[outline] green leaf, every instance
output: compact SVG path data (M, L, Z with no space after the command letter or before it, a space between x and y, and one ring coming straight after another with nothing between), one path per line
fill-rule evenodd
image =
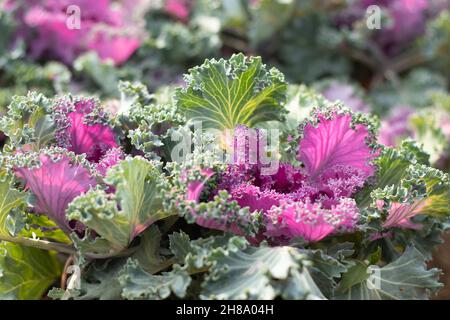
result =
M320 250L315 250L311 252L314 254L311 258L313 262L313 266L320 271L325 275L331 280L334 278L340 278L341 274L347 270L346 266L336 259L326 254Z
M12 147L20 147L27 143L29 148L36 151L53 140L55 128L52 121L47 113L50 106L50 100L43 95L34 92L30 92L25 96L17 96L13 97L12 101L8 108L7 116L0 118L0 131L2 131L9 137Z
M424 68L415 68L394 85L390 82L384 82L372 89L370 93L370 100L373 101L373 105L376 109L374 111L379 114L385 114L399 105L410 106L420 108L428 107L433 94L446 91L446 79L441 75Z
M376 251L370 254L368 257L369 264L374 265L378 263L381 259L382 255L382 251L381 247L377 247Z
M71 243L70 239L61 229L57 227L56 223L44 215L37 215L33 213L26 214L25 220L26 224L25 228L21 229L18 235L23 237L30 238L36 237L41 239L45 239L55 241L61 243Z
M171 252L172 250L178 263L182 265L184 269L191 273L195 273L207 270L214 262L214 257L228 254L246 246L246 240L240 237L235 236L231 237L227 235L221 236L213 236L206 238L201 238L191 241L188 235L181 231L180 234L176 232L169 236Z
M423 50L426 56L441 70L447 70L450 66L450 59L447 53L450 49L450 13L446 10L442 10L439 16L429 23L427 27L427 35L422 42Z
M379 200L404 203L413 203L425 199L426 204L421 210L420 214L425 214L444 217L449 215L447 207L450 205L450 180L448 175L438 170L420 163L426 162L426 158L423 153L413 141L404 141L400 150L385 148L380 156L375 162L378 168L374 183L370 184L357 195L357 201L360 208L364 208L368 206L376 200Z
M297 249L290 247L270 247L262 246L258 248L251 247L226 254L218 252L210 272L203 284L203 291L201 297L205 299L273 299L280 295L290 299L321 299L325 298L312 279L306 266L310 263L305 255L300 253Z
M377 167L375 182L360 192L357 196L357 201L360 207L366 207L370 204L371 200L370 194L372 190L379 188L381 189L390 186L399 184L411 162L410 162L408 158L402 156L397 150L389 148L384 148L379 158L374 161Z
M131 241L130 236L131 233L130 228L131 225L126 214L118 210L116 201L104 191L100 190L91 190L84 194L74 199L69 205L67 212L68 219L81 221L85 225L94 230L104 239L105 239L111 244L106 247L111 247L111 251L120 251L127 247L128 243ZM90 246L88 242L84 241L79 243L88 250ZM101 245L100 250L103 249Z
M88 254L108 255L115 253L115 249L107 239L99 237L95 234L95 236L92 236L93 231L86 227L84 236L81 239L78 234L74 233L71 234L70 238L72 241L75 248L76 248L80 258L84 258Z
M153 223L172 214L164 210L163 205L163 193L167 191L168 186L167 181L164 175L160 170L157 163L148 161L141 157L136 157L132 158L128 158L120 163L109 171L105 181L116 188L115 197L119 204L122 212L126 213L128 219L131 223L132 238Z
M330 256L340 261L352 256L354 254L355 250L353 249L354 245L354 243L350 242L343 242L341 243L337 243L327 249L326 253Z
M89 52L79 56L73 63L74 68L77 72L85 77L89 77L105 94L114 95L117 91L119 80L120 75L118 71L114 66L113 61L102 61L96 52Z
M183 263L185 260L186 256L190 253L191 253L195 252L192 247L193 244L190 242L190 238L187 234L182 231L178 232L180 233L176 232L171 235L169 235L170 244L170 248L178 262Z
M48 288L61 275L62 266L56 257L56 254L43 250L27 247L12 243L0 243L0 299L9 299L32 300L42 298Z
M275 36L265 43L264 51L270 50L270 44L274 43L276 52L277 60L281 62L280 69L292 83L310 83L320 78L348 74L350 67L348 58L337 50L342 41L342 33L334 27L331 21L330 16L317 9L318 4L317 1L294 1L298 6L294 13L294 17L284 29L277 32Z
M338 292L342 292L351 291L352 287L359 285L368 279L370 275L368 273L366 264L360 261L356 261L355 265L352 267L343 275L339 285Z
M3 9L0 13L0 28L2 32L0 36L0 57L4 58L2 57L12 48L10 48L16 25L14 17L4 10ZM1 65L2 59L0 59L0 67Z
M431 293L436 291L443 285L438 282L440 271L436 269L427 270L425 260L423 256L418 250L413 247L409 247L398 259L377 270L375 269L370 270L363 262L359 262L344 275L341 281L336 298L341 299L371 300L392 299L398 300L409 299L428 299ZM374 285L368 286L368 280Z
M450 177L448 173L444 173L440 170L423 165L416 164L418 165L413 165L408 168L406 179L407 183L403 183L410 189L417 188L417 186L424 186L423 196L425 199L425 205L419 213L447 219L450 215L448 208L450 207Z
M435 163L443 156L445 151L449 144L448 139L441 127L441 120L450 116L437 108L428 108L411 116L409 120L413 130L414 130L414 138L421 144L423 148L430 156L430 162Z
M168 187L166 179L155 163L148 161L141 157L129 157L109 170L105 182L115 188L115 195L110 195L100 190L92 190L85 194L78 197L70 204L67 212L69 219L75 219L80 221L97 232L101 236L109 241L116 250L121 250L127 247L135 237L155 222L173 214L164 209L163 200Z
M80 289L70 292L69 298L77 300L117 300L121 298L121 291L122 289L118 280L119 273L124 265L124 259L120 260L111 260L92 263L87 270L83 272L80 284ZM53 297L60 298L61 294L57 289L53 293Z
M7 222L9 214L14 208L21 206L25 202L26 194L19 191L11 188L10 183L7 179L0 178L0 236L10 236L8 229Z
M249 28L249 37L252 45L255 47L263 41L269 39L287 24L295 11L295 1L289 0L263 0L258 2L258 4L250 7L252 16ZM277 14L273 15L275 11Z
M260 57L254 57L246 58L243 54L233 55L229 60L206 60L203 65L190 69L186 79L188 83L188 87L176 89L175 102L177 107L185 112L188 119L196 121L202 121L203 128L211 128L220 130L229 129L234 129L236 125L243 124L251 127L260 122L272 120L280 120L283 113L283 106L286 99L286 85L283 75L277 70L273 68L268 71L262 63Z
M282 298L290 300L304 299L319 300L326 299L321 290L317 285L312 273L309 269L305 268L301 271L294 269L290 271L289 278L280 281L274 284L274 288L275 288L279 291Z
M151 274L154 274L170 266L173 262L170 260L162 258L160 252L160 243L162 234L161 233L156 225L152 225L142 236L140 245L137 251L133 254L132 258L137 260L142 268L147 272Z
M409 246L414 246L424 257L425 261L429 261L433 259L433 254L435 254L435 248L439 245L443 243L442 237L445 233L446 228L444 223L440 223L433 217L424 216L416 218L416 222L421 224L422 226L420 230L402 230L402 232L396 232L392 245L397 248L405 248ZM390 239L384 239L387 243Z
M130 99L132 103L129 109L121 110L121 113L117 119L133 130L129 130L128 136L131 140L132 145L143 152L148 159L154 159L158 160L162 157L166 159L170 159L170 154L175 143L172 138L172 134L179 126L184 125L186 121L184 117L171 103L167 104L161 104L159 100L156 104L147 102L154 97L150 95L143 89L139 88L139 84L131 85L126 83L122 83L122 90L128 91L128 95L134 96L134 99ZM155 99L161 100L159 96L154 96Z
M337 286L337 282L341 277L354 263L350 260L345 260L346 256L353 254L352 245L351 243L343 243L330 248L326 251L322 250L304 250L303 253L305 253L312 262L312 266L309 269L313 278L323 294L327 296L332 296L334 291Z
M123 298L132 300L135 299L167 299L173 292L177 297L182 298L186 295L186 291L191 281L189 274L175 265L174 268L171 272L167 272L160 275L152 275L144 271L137 261L129 259L119 276L119 282L123 288L122 293Z

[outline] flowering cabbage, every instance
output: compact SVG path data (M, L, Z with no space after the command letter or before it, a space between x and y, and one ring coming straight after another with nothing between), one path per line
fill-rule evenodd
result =
M367 8L374 5L380 8L386 16L382 27L374 33L373 39L384 53L389 56L395 55L400 53L407 47L418 37L425 34L427 20L434 16L448 5L444 1L406 0L395 0L391 1L377 0L358 0L345 10L338 15L338 23L344 25L352 24L356 21L365 17Z
M281 163L277 172L272 175L263 175L261 163L249 164L249 157L252 137L248 128L238 127L234 133L234 147L237 154L240 150L237 146L238 139L245 143L244 155L240 157L235 155L235 164L230 165L225 172L219 175L216 190L226 190L230 195L230 201L236 201L240 207L248 207L250 212L262 211L267 224L266 231L262 232L265 236L285 239L302 238L307 241L317 241L334 232L345 230L354 230L358 221L359 211L355 202L351 197L374 172L374 168L369 162L377 156L373 149L367 145L371 138L366 126L362 124L352 125L352 114L331 113L327 116L319 113L316 115L318 124L306 123L303 129L303 137L299 144L298 159L304 163L304 167L295 167L288 163ZM188 187L188 200L199 200L200 189L205 183L191 182ZM212 171L205 171L205 179L212 177ZM205 227L205 219L200 217L197 222ZM259 131L253 138L262 139L262 135ZM222 230L225 226L221 224L215 227Z
M66 210L70 202L75 198L96 185L96 181L91 175L88 169L79 164L71 164L70 160L67 156L63 156L58 159L52 159L53 157L42 153L39 157L40 166L32 168L17 166L15 167L16 175L25 182L25 188L30 190L34 194L35 198L34 209L36 213L45 214L59 226L64 231L70 234L76 226L71 226L65 215Z
M449 128L450 120L450 116L445 105L445 95L437 94L433 99L432 106L416 112L410 107L404 106L400 106L393 110L381 123L380 136L380 143L389 146L398 146L404 138L412 138L421 143L424 150L429 154L431 163L438 167L443 168L447 167L446 161L448 161L448 147L450 139L450 132Z
M113 7L112 1L108 0L94 1L78 0L74 1L64 0L50 0L42 1L28 0L23 3L16 1L9 2L8 8L15 8L20 25L17 36L26 39L29 44L32 57L39 58L47 54L68 64L72 63L81 53L90 50L96 51L102 60L110 59L117 65L126 61L141 44L140 32L137 26L130 18L127 6L123 5L118 9ZM79 9L79 16L75 16L77 11L67 11L74 6ZM79 19L79 27L75 25L73 19ZM74 28L68 28L68 23L74 23Z
M98 110L97 102L93 99L84 99L72 101L63 98L61 101L57 101L54 106L54 118L57 129L55 134L58 145L72 151L76 154L86 154L86 157L89 161L98 162L109 150L117 147L115 135L113 131L106 123L107 116L103 112Z
M170 14L184 22L186 22L189 17L189 13L190 9L189 0L166 0L165 3L165 10Z
M332 82L321 92L324 97L332 102L334 102L338 100L343 102L347 106L353 110L357 112L370 112L370 107L364 102L362 98L358 96L356 91L354 87L349 84L342 83L336 82Z
M306 87L296 98L289 93L282 73L275 69L267 69L259 58L238 54L228 59L210 60L190 70L186 86L151 95L144 85L123 82L120 86L122 97L119 107L110 114L98 100L86 97L60 96L53 98L36 93L14 97L0 123L0 129L7 137L0 159L0 298L109 299L158 299L191 297L206 299L427 299L440 288L439 270L425 266L439 236L447 227L450 203L450 179L448 174L429 166L431 157L420 142L409 139L394 147L381 144L377 117L353 111L339 102L329 102ZM369 272L376 266L378 270L379 286L371 286ZM81 271L68 281L67 276L74 265ZM306 116L294 108L309 108L312 104L314 109ZM194 126L197 120L205 120L201 129ZM15 265L18 256L24 265ZM48 286L62 282L50 291ZM176 157L180 149L185 157ZM31 291L29 282L37 284ZM289 124L283 118L288 112Z
M412 108L405 106L397 106L393 111L381 124L380 135L380 143L387 146L395 146L399 140L401 140L411 135L411 130L408 126L408 120L413 112Z

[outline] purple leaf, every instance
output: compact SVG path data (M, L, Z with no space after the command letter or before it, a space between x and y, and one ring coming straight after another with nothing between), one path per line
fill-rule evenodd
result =
M369 177L374 173L374 167L368 162L376 156L366 142L369 135L367 128L363 125L359 124L351 128L351 121L352 119L350 115L336 115L331 119L327 119L323 116L319 116L320 123L316 127L309 123L304 127L304 136L300 143L300 149L298 155L299 160L305 164L306 170L310 175L312 180L316 179L323 173L335 166L350 166L359 170Z
M41 166L37 168L28 168L24 167L15 169L16 175L25 182L25 187L33 193L35 197L35 203L34 207L37 213L45 214L59 226L65 233L71 233L72 229L66 217L66 210L69 204L74 198L87 191L92 187L96 185L95 179L91 177L90 172L85 168L80 165L72 164L69 158L64 156L58 160L52 160L48 155L40 155Z
M269 211L267 215L268 221L266 236L288 240L296 238L301 238L308 242L314 242L319 241L331 234L342 231L349 231L354 229L358 220L359 215L359 211L354 200L347 198L342 198L338 204L330 209L325 209L318 203L311 203L310 201L302 202L286 203L279 207Z
M57 137L58 144L77 154L86 154L86 158L90 161L97 162L104 156L109 149L117 147L114 131L107 125L100 122L94 122L88 115L98 109L97 102L93 99L82 99L75 102L64 100L58 102L55 108L57 113L55 117L58 128ZM96 118L102 118L106 115L102 114L93 116Z
M410 204L407 203L403 204L395 202L391 204L388 216L386 220L382 226L385 228L389 228L396 227L414 229L419 229L423 226L411 222L410 219L420 213L426 204L426 199L422 199Z

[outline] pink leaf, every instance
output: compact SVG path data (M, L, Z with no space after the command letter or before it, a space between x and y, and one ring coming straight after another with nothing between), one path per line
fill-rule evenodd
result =
M192 181L188 183L188 188L186 198L187 199L185 200L198 202L200 198L200 196L205 184L208 180L210 178L213 176L214 172L213 170L208 168L209 169L202 169L200 173L204 176L203 180Z
M412 223L410 219L420 213L426 204L426 199L416 201L411 204L403 204L395 202L391 204L388 216L386 220L382 226L385 228L399 227L404 228L416 229L420 229L421 227L420 225Z
M304 130L304 136L300 143L300 149L298 155L299 160L303 162L307 171L313 180L317 179L321 174L335 166L349 166L358 169L368 177L374 173L374 167L368 162L376 156L370 147L366 144L366 140L369 136L367 128L362 124L355 125L355 128L351 128L351 121L352 119L350 115L336 115L331 119L327 119L323 116L319 116L320 123L316 127L311 124L307 124Z
M68 157L63 157L59 160L55 161L46 155L40 155L41 166L38 168L16 168L15 170L18 177L24 180L27 189L31 190L35 196L36 200L35 209L37 213L45 214L51 219L56 222L59 227L67 233L71 233L72 229L67 220L65 212L69 204L74 198L87 191L92 187L96 185L96 181L91 176L88 170L80 165L72 165Z
M125 155L121 148L115 148L108 150L105 154L101 159L97 165L97 169L99 173L103 176L106 176L108 170L112 167L119 163L121 160L125 159Z
M331 234L340 231L348 231L354 229L358 220L359 215L359 211L354 200L347 198L342 198L338 204L330 209L325 209L318 203L311 203L311 201L290 203L288 202L278 208L273 208L266 216L272 221L267 224L267 230L266 235L274 238L281 237L287 239L301 238L308 242L314 242L319 241Z
M190 12L190 8L189 1L187 0L166 0L165 4L165 8L166 12L167 12L180 20L184 22L187 22L189 17Z
M102 158L109 149L117 147L114 131L108 125L101 123L87 123L86 120L88 114L94 111L97 107L95 100L91 99L83 99L72 104L70 101L61 101L56 108L58 113L56 117L56 122L58 127L57 138L58 144L77 154L86 154L86 158L90 161L97 162Z

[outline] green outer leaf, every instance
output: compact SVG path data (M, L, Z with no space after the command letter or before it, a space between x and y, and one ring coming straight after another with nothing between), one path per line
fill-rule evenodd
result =
M367 271L367 267L364 263L360 261L356 261L356 264L349 269L342 277L339 287L338 291L340 292L344 292L348 290L352 291L351 290L353 286L358 285L365 281L366 281L369 276L369 275Z
M225 235L221 236L213 236L206 238L201 238L191 241L188 235L182 231L179 233L176 232L169 236L170 244L170 248L179 264L183 265L183 269L187 270L190 273L196 273L206 271L214 262L218 256L226 256L230 253L246 247L247 243L245 239L241 237Z
M190 253L195 253L195 251L192 247L192 243L190 242L190 238L187 234L182 231L178 233L176 232L171 235L169 235L170 243L170 248L178 262L182 264L185 260L186 256Z
M119 276L119 281L123 289L122 292L122 297L129 299L166 299L171 295L172 291L177 297L182 298L186 295L186 291L191 281L191 279L187 272L176 266L174 268L171 272L164 273L161 275L152 275L144 271L137 261L129 259Z
M50 100L46 98L42 93L30 92L25 96L14 96L11 103L8 107L8 111L6 115L0 118L0 129L9 137L11 146L18 148L26 144L33 150L38 150L53 140L55 128L48 114L47 115L50 104Z
M409 120L410 123L415 133L414 138L421 144L423 148L430 156L430 162L434 164L443 156L445 150L448 146L449 142L447 137L440 127L439 121L447 115L442 112L442 110L436 109L430 109L413 115Z
M259 57L246 58L243 54L232 55L228 61L223 59L217 60L213 59L205 61L203 65L190 69L187 77L188 87L184 89L180 88L176 90L175 101L178 108L186 112L187 118L196 121L202 121L203 128L211 128L219 130L232 129L240 123L251 127L260 122L272 120L280 120L283 113L283 106L286 99L287 86L284 80L284 76L277 70L273 68L267 72Z
M115 201L109 198L105 191L98 190L90 190L89 192L74 199L69 205L67 212L68 219L78 220L90 228L96 231L99 235L110 243L110 247L116 251L120 251L127 247L130 240L130 229L131 225L125 214L117 209L117 205ZM80 242L81 246L87 245L90 246L88 242Z
M164 175L155 164L141 157L129 157L108 171L108 175L104 181L117 189L113 197L100 190L92 190L85 194L78 197L70 204L67 212L69 219L79 220L89 227L93 229L100 235L111 243L115 250L121 250L127 247L135 237L156 221L169 216L173 213L164 210L163 199L167 185Z
M203 291L200 298L207 299L272 299L279 295L293 299L323 299L324 297L308 273L305 273L304 264L308 264L307 258L296 249L291 247L267 247L263 246L258 248L252 247L225 255L218 253L210 273L203 284Z
M366 280L369 278L368 267L364 263L360 262L348 271L343 277L337 292L336 299L343 299L370 300L393 299L397 300L410 299L427 299L431 293L443 286L438 281L440 271L436 269L427 270L424 257L418 250L413 247L409 247L398 259L379 269L379 273L371 273L375 284L378 279L380 286L377 288L369 288Z
M0 299L9 299L32 300L42 298L44 294L49 287L61 274L62 266L56 257L56 254L48 251L38 249L5 242L0 244Z
M92 263L82 274L80 290L74 290L70 293L69 298L77 300L117 300L121 298L121 287L117 278L119 273L122 269L125 261L122 259L114 259L116 260L98 261L98 260ZM51 292L53 298L61 298L62 294L59 290L55 289Z
M126 215L128 220L131 224L130 229L130 241L149 225L172 214L163 210L163 197L165 178L155 163L150 162L141 157L135 157L126 159L109 171L105 182L112 185L117 189L115 195L121 209Z
M9 181L0 179L0 235L6 236L10 236L7 226L7 218L11 210L23 204L27 195L16 190L12 189Z
M257 6L250 6L250 11L252 15L252 19L250 19L249 34L250 41L253 47L257 47L262 42L273 37L275 33L280 31L288 23L295 12L295 1L283 1L261 0Z
M449 175L422 163L428 161L425 155L415 142L406 139L399 150L389 148L385 148L376 162L378 168L374 183L366 186L356 197L358 204L361 209L365 209L372 204L375 207L376 200L383 200L384 203L395 202L410 204L425 200L425 205L418 214L434 216L441 218L445 218L449 216L450 194L450 180Z
M290 271L290 277L287 279L274 284L274 286L278 288L283 299L296 300L294 299L304 298L312 300L321 300L326 299L321 290L316 283L316 281L309 270L305 268L301 271L294 269Z
M396 185L398 184L405 174L406 169L409 167L410 163L409 159L404 158L394 149L389 148L385 148L382 152L381 156L377 160L376 158L375 164L377 165L376 182L375 184L365 188L357 196L357 201L360 208L368 207L371 201L370 192L377 188L381 189L387 186Z
M73 63L74 69L80 74L93 80L94 83L106 94L112 95L116 94L120 76L118 70L111 61L102 61L96 52L89 52L79 56Z
M348 269L354 265L354 261L348 258L354 254L353 243L349 242L343 242L330 246L332 247L310 250L301 250L302 253L305 253L312 262L312 266L308 268L317 286L325 297L332 297L337 286L337 282L341 279L342 274L348 271Z
M310 257L313 262L313 266L319 271L325 275L328 279L332 280L335 278L340 278L342 273L347 272L347 266L342 263L336 258L329 255L321 250L311 250L304 253L313 253Z
M160 254L160 243L162 235L157 226L153 225L142 235L141 240L140 246L139 248L132 257L133 259L137 259L139 263L145 271L151 274L154 274L170 266L174 262L169 259L163 259Z

